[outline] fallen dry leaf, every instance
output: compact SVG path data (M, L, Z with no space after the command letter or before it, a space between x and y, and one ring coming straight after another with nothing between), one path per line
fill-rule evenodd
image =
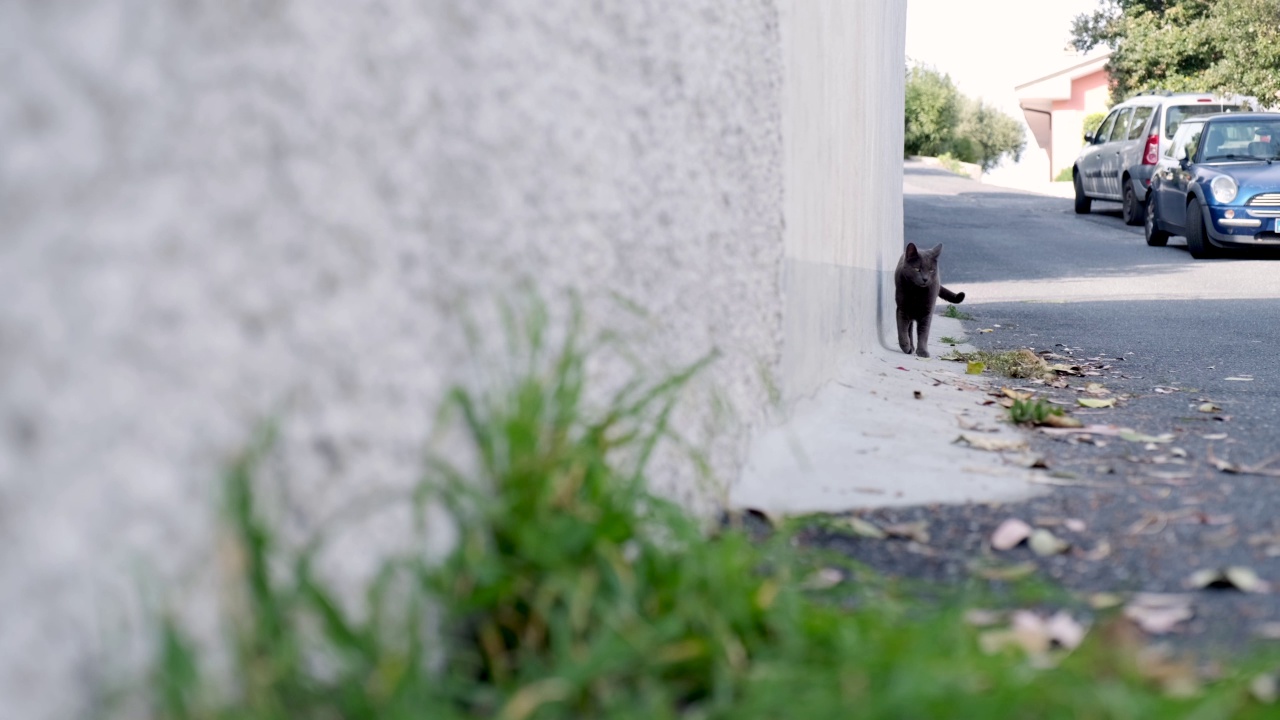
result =
M1021 562L1016 564L1001 566L979 566L971 569L974 574L984 579L996 581L1009 581L1018 580L1033 574L1037 569L1035 564L1030 562Z
M1260 579L1256 572L1250 568L1241 566L1233 566L1223 569L1202 569L1192 573L1183 584L1187 587L1193 589L1236 589L1244 592L1259 593L1267 593L1270 589L1269 583Z
M844 577L843 572L835 568L822 568L812 574L803 581L802 587L809 590L821 590L828 589L837 585L842 581Z
M1173 631L1177 625L1194 617L1190 597L1185 595L1146 593L1137 593L1124 608L1123 615L1134 622L1145 632L1152 634L1163 634Z
M1083 392L1092 395L1098 396L1110 394L1110 391L1100 383L1094 382L1090 382L1083 388Z
M966 373L970 375L978 375L982 374L986 367L985 363L977 361L968 361L967 364Z
M1078 428L1083 427L1083 423L1079 419L1066 415L1049 415L1038 425L1059 428Z
M1033 531L1028 541L1031 548L1038 556L1046 557L1066 552L1071 544L1059 538L1046 529L1040 528Z
M863 537L875 539L883 539L887 537L887 533L872 522L856 517L850 517L847 522L854 534Z
M1280 477L1280 469L1273 469L1268 466L1280 459L1280 456L1275 456L1254 465L1239 465L1216 457L1212 445L1207 447L1206 456L1209 462L1220 471L1231 474L1252 475L1271 477Z
M995 452L1024 449L1027 445L1026 439L1016 438L984 437L963 433L953 442L963 442L976 449Z
M1032 527L1020 519L1010 518L1002 522L993 533L990 540L991 545L994 549L1002 551L1008 550L1018 545L1032 535Z
M1005 613L998 611L973 608L965 611L963 618L966 623L975 627L988 627L998 624L1003 618Z
M1068 650L1074 649L1080 645L1086 635L1086 628L1064 611L1060 610L1048 619L1045 624L1045 628L1052 640Z
M1000 387L1000 393L1009 398L1016 400L1030 400L1033 396L1033 392L1022 391L1005 387Z
M1119 431L1118 437L1131 442L1152 443L1169 443L1173 441L1174 437L1173 433L1166 433L1156 436L1146 435L1126 428Z
M1096 610L1105 610L1120 606L1124 601L1124 597L1118 593L1101 592L1090 594L1088 600L1090 607Z
M928 530L929 525L928 521L920 521L900 523L884 526L883 531L890 537L910 539L923 544L928 544L930 537Z
M1017 610L1010 617L1010 626L1006 629L986 631L979 635L979 644L982 651L988 654L998 653L1008 648L1020 649L1030 657L1035 665L1045 667L1052 665L1054 660L1048 655L1053 648L1062 648L1069 651L1079 646L1086 633L1086 628L1063 610L1048 618L1043 618L1036 613L1026 610Z
M1254 378L1250 377L1238 376L1229 377L1225 378L1226 381L1253 381Z
M1205 402L1198 406L1198 411L1204 413L1212 413L1221 411L1222 408L1210 402Z
M1077 403L1084 407L1098 409L1115 407L1116 403L1116 398L1077 398Z

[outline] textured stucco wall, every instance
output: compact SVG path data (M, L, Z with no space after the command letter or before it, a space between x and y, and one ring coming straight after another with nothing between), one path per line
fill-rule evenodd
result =
M550 298L564 288L582 292L591 324L631 336L640 362L659 372L719 349L721 358L686 403L676 428L706 449L717 478L731 480L777 384L791 398L817 386L844 337L870 339L875 262L900 231L899 173L901 66L901 26L901 4L754 0L630 0L624 3L408 0L331 3L271 1L18 0L0 4L0 579L0 718L77 717L90 712L98 694L136 667L147 603L180 602L193 617L211 617L214 512L220 469L265 417L278 419L277 498L289 522L304 530L372 492L413 483L441 388L476 377L458 317L531 279ZM403 526L382 521L343 546L352 573ZM663 472L664 490L693 501L692 477Z

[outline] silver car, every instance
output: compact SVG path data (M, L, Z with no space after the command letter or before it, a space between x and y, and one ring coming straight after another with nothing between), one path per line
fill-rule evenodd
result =
M1085 144L1073 168L1075 212L1081 214L1090 212L1094 200L1121 201L1123 218L1127 225L1143 225L1153 169L1184 118L1215 113L1252 109L1252 98L1224 99L1210 94L1139 94L1115 106L1097 128L1087 129L1084 136Z

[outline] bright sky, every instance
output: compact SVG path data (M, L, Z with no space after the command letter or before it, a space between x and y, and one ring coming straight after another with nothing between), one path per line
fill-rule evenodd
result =
M1021 120L1022 116L1013 88L1061 67L1068 62L1067 48L1073 17L1099 7L1097 0L907 0L906 54L909 60L921 62L949 75L961 92L972 97L981 97Z

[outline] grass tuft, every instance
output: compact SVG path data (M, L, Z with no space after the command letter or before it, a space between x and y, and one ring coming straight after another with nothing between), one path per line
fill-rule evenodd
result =
M1045 424L1050 416L1061 416L1065 414L1063 410L1048 403L1044 399L1037 398L1033 400L1014 400L1012 406L1008 408L1010 421L1015 424L1021 424L1040 425Z
M902 597L868 571L855 570L798 547L793 523L784 523L763 540L754 540L734 523L709 535L698 520L647 490L648 464L682 388L706 365L699 362L656 382L633 381L597 408L588 399L585 349L576 325L552 348L542 320L512 320L515 374L504 384L481 392L456 387L447 400L478 460L466 468L433 456L414 505L441 502L459 528L458 544L442 563L416 552L387 559L364 591L366 612L354 616L314 568L324 538L296 552L283 546L256 498L256 470L270 440L257 444L232 467L226 478L228 536L241 562L228 615L231 678L212 679L178 622L159 623L152 697L155 717L177 720L436 720L699 719L969 717L981 718L1266 717L1268 709L1248 699L1244 671L1229 671L1203 695L1189 700L1166 697L1134 660L1138 648L1122 633L1097 632L1050 670L1034 668L1020 652L983 653L959 602Z
M973 316L961 310L954 304L949 304L943 313L944 318L945 317L961 320L972 320Z

